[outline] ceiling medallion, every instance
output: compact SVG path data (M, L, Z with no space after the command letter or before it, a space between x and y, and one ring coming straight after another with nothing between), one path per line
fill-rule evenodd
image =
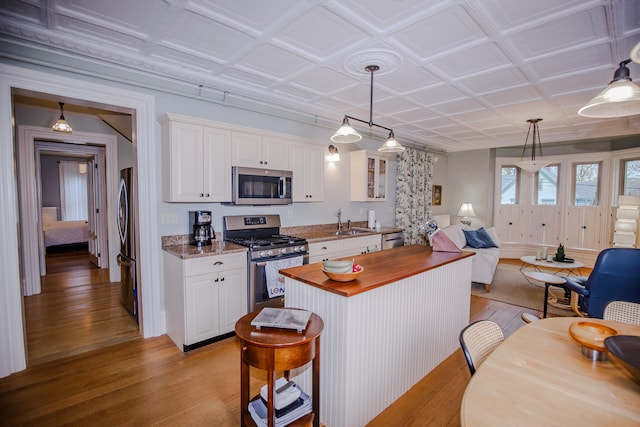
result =
M390 73L398 69L402 61L399 55L389 50L381 49L370 49L352 55L345 59L344 63L344 67L346 71L355 76L366 76L370 74L366 67L374 64L379 67L376 71L376 75L382 75Z

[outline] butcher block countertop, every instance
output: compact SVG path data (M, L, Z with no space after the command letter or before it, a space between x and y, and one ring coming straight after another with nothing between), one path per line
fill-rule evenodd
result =
M354 262L359 264L365 269L356 279L350 282L340 282L329 279L322 270L323 262L280 270L282 275L321 289L346 297L353 296L406 278L474 255L473 252L452 253L448 252L433 252L429 247L421 245L410 245L351 257L347 257L342 259L354 259Z

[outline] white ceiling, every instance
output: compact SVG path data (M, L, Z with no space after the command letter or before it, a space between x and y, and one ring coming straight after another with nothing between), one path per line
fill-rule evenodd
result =
M308 115L339 126L344 113L369 121L370 76L363 68L372 63L382 67L374 76L373 122L395 130L396 139L449 152L524 144L529 118L539 117L542 143L640 134L640 116L615 119L591 119L578 116L576 111L607 85L620 61L627 59L632 48L640 41L640 0L216 0L4 0L0 9L0 41L48 50L130 70L142 71L184 83L210 95L221 94L228 99L247 99ZM631 76L640 82L640 64L631 63ZM362 134L368 126L351 122ZM372 133L384 138L386 133L373 127Z

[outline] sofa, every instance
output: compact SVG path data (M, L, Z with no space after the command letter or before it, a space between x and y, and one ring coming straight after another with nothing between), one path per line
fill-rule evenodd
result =
M471 251L477 253L472 258L472 282L483 284L485 288L486 292L490 292L491 284L499 261L500 253L500 242L494 227L473 229L461 223L455 223L447 226L441 229L458 248L465 251ZM479 234L480 240L476 239Z

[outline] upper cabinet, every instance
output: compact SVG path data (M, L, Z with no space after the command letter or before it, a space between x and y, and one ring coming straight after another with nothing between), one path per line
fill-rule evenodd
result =
M292 144L291 149L292 157L291 162L293 174L293 202L317 202L324 201L324 147L308 144Z
M169 202L231 202L231 131L213 128L193 123L187 123L165 116L162 121L163 157L163 200Z
M239 166L257 168L266 168L278 170L290 170L289 163L289 143L287 140L255 134L236 132L232 132L232 166Z
M358 150L350 153L351 159L351 201L386 201L387 193L387 171L388 161L386 157L381 155L372 153L365 150Z

